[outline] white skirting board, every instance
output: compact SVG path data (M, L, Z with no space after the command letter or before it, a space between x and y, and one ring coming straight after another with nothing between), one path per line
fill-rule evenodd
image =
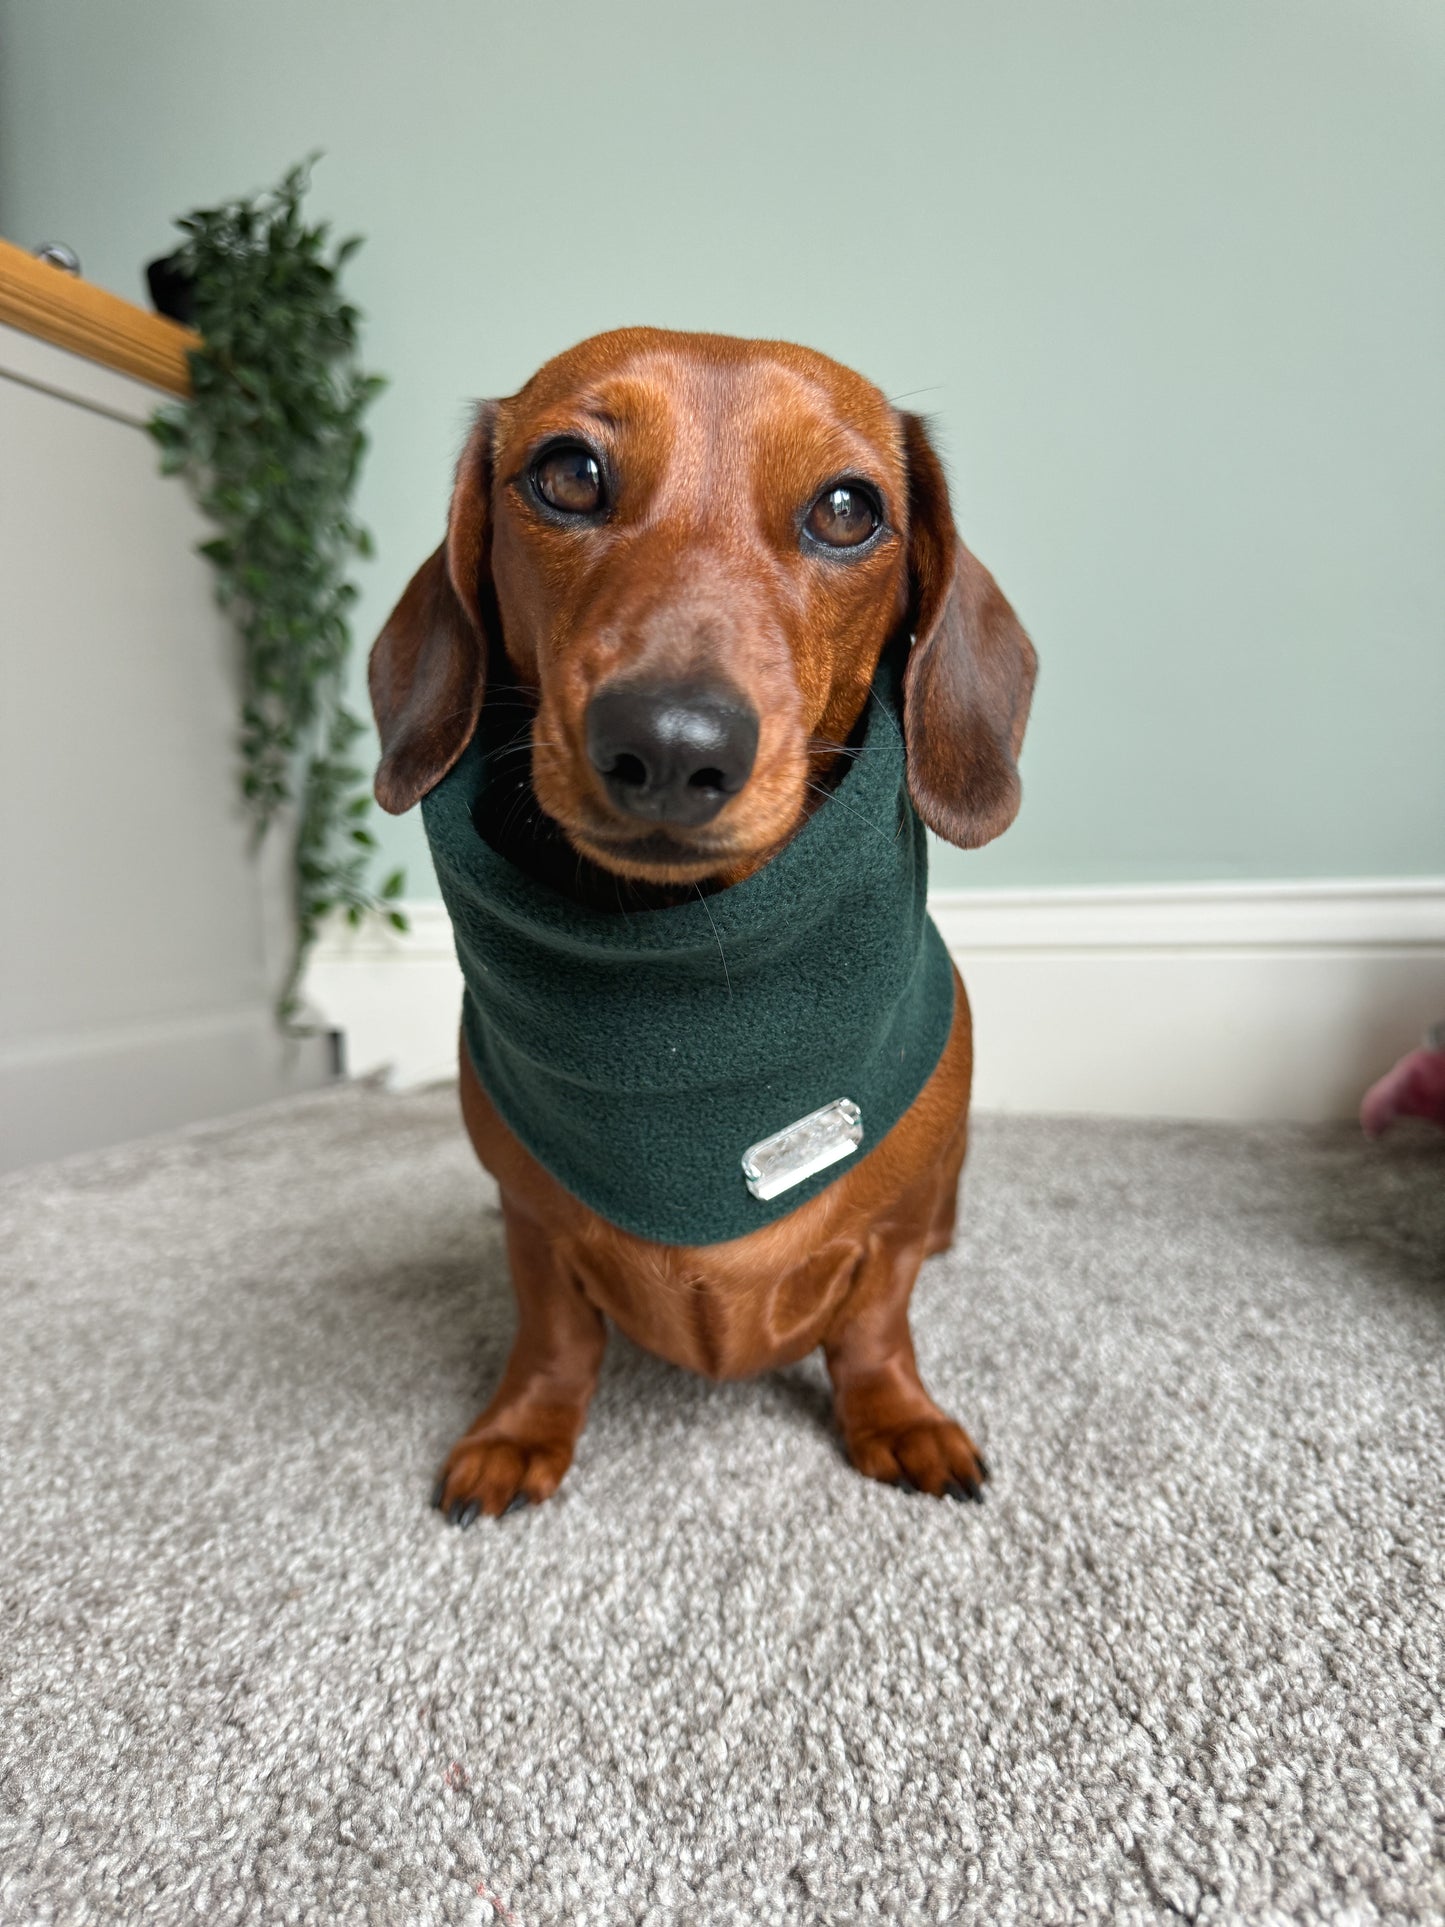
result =
M332 1041L325 1034L292 1038L281 1035L270 1003L251 1003L231 1008L37 1036L0 1051L0 1172L223 1116L325 1085L334 1075Z
M1353 1116L1364 1088L1445 1013L1445 878L934 893L931 910L963 973L975 1017L976 1103L980 1109L1202 1118L1318 1120ZM385 1069L394 1085L407 1087L454 1076L461 985L445 911L435 900L406 905L412 928L406 936L378 926L328 932L314 956L305 990L312 1005L346 1036L346 1067L353 1076Z

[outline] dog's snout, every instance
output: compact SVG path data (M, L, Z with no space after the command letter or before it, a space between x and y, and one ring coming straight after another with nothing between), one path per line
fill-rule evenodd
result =
M633 817L687 827L706 823L746 784L754 763L758 737L758 714L740 695L726 686L632 684L601 690L588 703L585 722L587 752L614 805Z

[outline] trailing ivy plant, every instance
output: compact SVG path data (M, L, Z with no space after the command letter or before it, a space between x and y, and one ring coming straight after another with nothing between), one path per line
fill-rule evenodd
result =
M301 207L315 155L267 193L189 214L177 223L185 238L172 260L191 285L201 346L190 354L191 396L151 420L166 472L184 472L218 533L199 547L215 568L217 598L233 620L241 645L240 790L258 845L282 814L295 825L295 949L278 996L278 1013L290 1025L298 1019L300 975L323 918L340 909L354 925L375 910L403 930L408 926L396 905L405 881L395 870L375 888L367 881L376 841L366 823L372 798L352 752L365 727L343 700L355 587L347 575L351 559L372 553L368 531L352 516L351 502L366 442L361 419L384 382L358 365L358 313L341 292L341 269L361 243L355 236L329 251L327 224L307 225Z

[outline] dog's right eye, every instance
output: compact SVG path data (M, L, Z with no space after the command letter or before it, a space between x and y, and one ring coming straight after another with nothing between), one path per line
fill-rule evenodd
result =
M804 524L807 534L817 542L829 548L842 549L861 547L880 527L882 519L879 509L870 492L860 484L846 481L830 485L813 503Z
M549 449L539 459L532 469L532 480L538 494L552 508L566 514L587 515L596 513L605 503L601 466L589 450L579 445L566 445Z

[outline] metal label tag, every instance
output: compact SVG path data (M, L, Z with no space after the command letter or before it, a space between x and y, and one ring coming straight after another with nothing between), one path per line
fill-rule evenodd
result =
M861 1143L862 1133L860 1108L851 1100L842 1097L753 1145L743 1154L742 1168L749 1192L760 1201L768 1201L851 1154Z

